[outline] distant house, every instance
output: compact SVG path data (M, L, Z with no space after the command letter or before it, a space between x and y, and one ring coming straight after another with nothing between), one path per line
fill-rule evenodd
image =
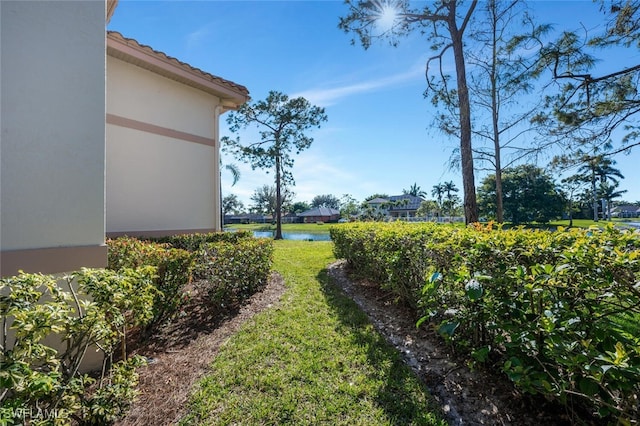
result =
M235 215L224 215L224 224L239 224L262 223L271 223L272 219L272 215L267 215L251 213Z
M311 209L301 213L298 213L298 217L302 218L304 223L323 222L337 222L340 218L340 211L336 209L324 207L317 208Z
M301 223L303 222L303 218L299 217L296 213L292 212L288 212L288 213L282 215L282 223Z
M369 207L369 210L375 213L384 215L389 218L409 218L416 217L417 211L424 199L423 198L407 194L392 196L385 198L375 198L366 202Z
M612 209L612 213L611 213L613 217L622 218L640 218L640 206L634 205L621 205L616 207Z
M388 210L389 214L392 218L404 218L415 217L418 209L424 200L423 198L407 194L406 194L389 197L389 206Z

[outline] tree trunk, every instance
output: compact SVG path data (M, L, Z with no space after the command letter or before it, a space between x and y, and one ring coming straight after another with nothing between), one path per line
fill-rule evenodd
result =
M596 180L595 175L592 175L592 199L593 215L593 219L596 223L598 220L598 210L597 197Z
M280 157L278 154L276 157L276 214L276 230L274 238L275 240L279 240L283 239L282 235L281 212L282 201L281 194L281 182L282 178L281 173L281 162Z
M491 85L492 119L493 130L495 169L496 197L496 218L498 223L504 223L503 204L502 170L501 163L501 150L500 141L499 118L499 106L497 88L497 50L498 36L496 32L498 19L495 14L497 5L493 1L492 5L493 21L492 28L493 32L492 45Z
M456 13L455 2L450 2L448 23L451 36L456 68L457 84L460 117L460 144L461 166L463 182L465 224L478 222L478 214L475 185L474 169L471 136L470 103L468 88L466 78L466 71L463 48L462 33L458 29L456 25Z

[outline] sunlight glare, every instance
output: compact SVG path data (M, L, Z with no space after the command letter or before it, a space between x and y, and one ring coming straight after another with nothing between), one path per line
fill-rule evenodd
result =
M383 31L387 31L392 29L395 24L398 17L398 11L396 6L388 2L380 3L375 2L378 10L376 14L376 23L377 27Z

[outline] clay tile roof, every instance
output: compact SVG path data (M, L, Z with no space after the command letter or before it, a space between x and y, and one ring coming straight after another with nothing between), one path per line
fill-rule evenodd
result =
M250 100L248 88L241 85L206 72L156 50L133 39L127 38L115 31L107 31L107 54L113 57L149 70L169 78L215 95L230 103L229 107L237 107Z

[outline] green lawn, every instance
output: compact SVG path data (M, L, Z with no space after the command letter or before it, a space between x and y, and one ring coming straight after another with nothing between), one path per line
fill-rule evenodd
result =
M331 242L275 241L275 269L285 277L287 288L280 305L256 316L237 334L224 345L212 364L212 372L196 386L190 399L190 411L181 424L286 424L373 425L444 425L439 409L433 402L426 389L401 360L399 355L373 328L366 317L351 300L343 296L330 282L324 269L333 259Z
M312 223L305 224L295 223L293 224L282 224L282 228L283 232L321 233L329 233L329 226L334 226L337 224L330 224L324 223L320 224ZM272 231L276 229L276 225L266 224L249 224L225 225L225 229L251 230L252 231Z
M613 221L609 221L601 220L597 222L591 219L573 219L573 227L584 228L588 228L594 225L598 227L603 228L610 224L617 225L621 224L622 222L618 220ZM558 220L550 222L550 225L554 226L558 226L569 227L569 220Z

